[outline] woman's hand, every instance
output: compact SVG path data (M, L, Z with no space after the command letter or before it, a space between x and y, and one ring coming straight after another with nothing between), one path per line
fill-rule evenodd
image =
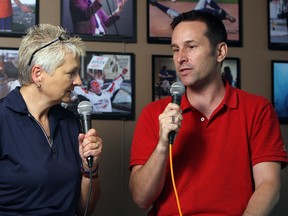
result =
M79 153L81 157L84 170L89 170L87 159L89 156L93 157L93 163L92 170L96 169L98 165L102 151L103 143L102 145L102 140L98 135L97 131L96 130L92 128L86 134L80 133L78 137L79 145Z

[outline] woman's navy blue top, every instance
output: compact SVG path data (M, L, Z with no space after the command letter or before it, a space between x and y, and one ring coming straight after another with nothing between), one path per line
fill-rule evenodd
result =
M53 216L57 215L70 216L74 215L77 204L80 196L81 176L80 166L81 160L79 155L78 136L80 129L80 122L73 113L63 108L59 105L52 107L49 112L49 122L53 147L50 146L47 137L38 123L29 113L18 88L16 88L4 98L0 100L0 215L7 216L29 215L38 216Z

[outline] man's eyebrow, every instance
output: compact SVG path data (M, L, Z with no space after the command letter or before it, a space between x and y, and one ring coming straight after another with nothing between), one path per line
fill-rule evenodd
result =
M176 45L176 44L171 44L171 48L179 47Z
M185 45L189 44L197 41L193 40L186 40L188 41L184 41L184 45ZM171 44L171 48L175 47L179 47L177 44L173 43Z

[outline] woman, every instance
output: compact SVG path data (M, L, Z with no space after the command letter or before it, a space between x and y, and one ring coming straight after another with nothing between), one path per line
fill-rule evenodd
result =
M90 129L86 134L80 133L80 123L73 113L61 107L60 102L69 102L71 92L75 86L81 85L81 80L78 72L80 65L80 57L85 56L85 46L79 37L69 37L63 29L49 24L41 24L28 30L20 45L19 52L19 80L22 85L9 93L6 98L0 100L0 215L46 215L84 215L85 212L92 213L99 197L99 183L97 174L99 159L102 149L102 141L95 129ZM90 171L92 175L92 191L89 204L87 199L89 191ZM86 160L91 155L94 159L90 169Z

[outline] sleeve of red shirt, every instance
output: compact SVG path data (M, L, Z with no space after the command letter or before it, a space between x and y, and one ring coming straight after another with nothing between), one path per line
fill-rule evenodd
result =
M134 132L134 136L132 141L131 152L129 170L135 165L141 165L145 164L154 150L158 142L159 138L159 123L158 118L165 108L171 99L167 98L167 100L156 101L148 105L143 109L139 118L137 121L136 126Z
M273 161L277 161L282 162L283 169L288 163L287 154L284 143L282 137L279 123L278 118L274 109L272 105L268 100L264 99L258 103L265 103L263 104L256 104L259 108L257 112L258 116L257 119L255 116L252 126L250 145L251 147L251 157L252 165L262 162Z

